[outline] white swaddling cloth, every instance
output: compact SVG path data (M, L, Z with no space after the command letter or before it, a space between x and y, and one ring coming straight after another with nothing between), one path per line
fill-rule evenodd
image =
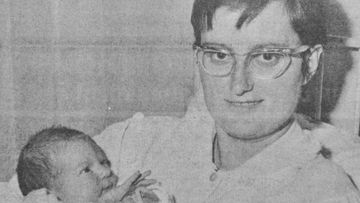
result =
M160 200L159 203L175 203L175 197L171 195L170 195L158 184L155 185L150 187L150 188L157 196Z
M34 198L36 198L36 203L53 203L60 202L53 198L49 198L52 196L46 194L46 190L40 190L36 191L33 198L28 198L24 202L24 198L19 188L17 177L18 176L14 175L9 182L0 182L0 203L22 203L33 202L33 199ZM168 194L160 185L161 184L156 184L148 187L156 194L160 201L157 203L175 203L174 197ZM122 183L120 182L117 184L119 185Z
M0 203L18 203L22 202L23 197L22 197L21 193L20 195L15 192L10 186L10 182L0 182Z

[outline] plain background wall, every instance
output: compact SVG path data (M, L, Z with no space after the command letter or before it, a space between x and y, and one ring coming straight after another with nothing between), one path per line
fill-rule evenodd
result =
M59 124L76 128L92 135L98 134L108 125L129 117L135 112L141 111L149 115L169 115L182 116L186 107L187 98L192 94L192 51L191 46L193 39L190 17L193 0L14 0L0 0L0 41L1 45L0 78L0 181L8 180L14 170L19 150L26 141L29 135L44 127ZM359 65L357 53L353 54L354 62L350 63L352 72L345 85L346 91L338 91L334 97L341 96L336 103L335 113L328 116L335 125L343 127L353 135L358 133L358 98L360 94L353 94L357 91ZM360 8L356 0L347 0L342 2L351 15L351 22L358 23L353 31L353 36L360 36L359 14L355 8ZM335 74L344 70L336 68L343 65L333 60L332 54L325 59L329 60ZM327 77L328 82L324 89L333 90L331 78ZM349 45L355 45L360 40L355 37ZM341 23L335 25L335 31L342 30ZM332 100L332 96L327 95L327 100ZM348 38L349 33L342 33Z

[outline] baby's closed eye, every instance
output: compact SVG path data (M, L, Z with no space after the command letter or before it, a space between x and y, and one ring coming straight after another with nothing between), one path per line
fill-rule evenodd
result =
M100 162L101 166L102 165L110 168L111 166L111 162L108 160L106 159Z

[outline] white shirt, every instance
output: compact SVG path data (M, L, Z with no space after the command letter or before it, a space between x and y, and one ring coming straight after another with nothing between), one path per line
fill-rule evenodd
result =
M115 124L109 127L100 135L94 138L105 151L113 163L113 167L117 174L121 174L119 179L125 179L133 172L140 169L144 170L151 169L153 173L152 177L161 181L163 186L170 194L174 194L178 202L194 203L203 202L336 202L360 202L359 193L348 178L343 169L331 161L324 158L319 152L324 142L334 153L334 159L346 166L354 159L360 159L360 157L342 156L347 153L351 154L358 153L353 147L360 145L349 143L338 135L336 129L331 126L324 124L314 130L303 130L296 121L284 136L258 154L236 170L215 172L215 166L212 161L212 146L214 135L214 123L205 116L200 116L195 112L188 112L184 118L160 117L145 117L141 114L136 114L133 118L121 123ZM347 167L355 171L360 165ZM337 157L346 157L346 161ZM340 144L337 139L343 140Z

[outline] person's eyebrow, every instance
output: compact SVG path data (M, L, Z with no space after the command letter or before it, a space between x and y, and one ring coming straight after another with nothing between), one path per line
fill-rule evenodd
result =
M277 43L269 42L271 43L266 43L256 44L252 46L251 46L249 50L256 50L270 48L289 48L289 44L285 43Z
M248 51L247 52L269 48L289 48L289 44L287 43L278 43L270 42L268 43L261 43L252 45L247 48ZM202 44L204 47L216 49L223 49L231 51L229 52L234 52L233 46L234 47L241 47L241 44L231 44L231 46L221 43L210 42L206 42Z
M227 44L219 43L210 42L206 42L201 45L208 48L223 49L224 49L232 51L232 48L226 45Z

